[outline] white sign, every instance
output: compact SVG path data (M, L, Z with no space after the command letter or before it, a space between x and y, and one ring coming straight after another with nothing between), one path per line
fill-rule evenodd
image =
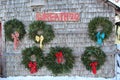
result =
M109 0L107 1L111 2L117 6L120 7L120 0Z

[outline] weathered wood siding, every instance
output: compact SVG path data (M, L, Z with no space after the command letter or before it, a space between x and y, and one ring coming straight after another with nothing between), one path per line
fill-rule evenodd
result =
M53 27L56 36L53 41L52 40L49 44L45 45L44 52L44 54L47 54L49 52L49 48L51 47L58 46L62 46L69 47L73 49L73 52L76 57L76 62L73 69L71 73L66 74L64 75L78 76L76 75L80 76L107 77L113 77L114 75L114 48L115 50L114 41L114 32L110 37L110 38L105 41L103 46L102 48L108 56L105 64L97 73L97 75L94 75L90 72L86 70L82 63L80 58L83 53L83 52L87 46L92 46L96 45L96 43L90 40L87 30L88 28L88 24L91 19L97 16L107 17L113 22L114 22L114 18L115 12L113 8L102 2L99 2L102 0L47 0L47 4L42 8L36 11L45 12L78 12L80 15L80 20L77 22L48 22L49 25L50 23ZM28 34L29 24L35 20L35 12L33 12L30 6L30 0L0 0L0 18L5 21L15 18L16 18L23 22L26 26L25 28ZM4 55L6 58L6 75L9 76L27 75L31 75L28 70L24 68L24 67L21 63L21 51L27 47L34 45L34 42L28 39L28 35L27 33L26 36L21 42L19 47L15 52L13 49L13 43L11 42L6 42L5 45ZM52 75L51 72L46 69L46 67L44 67L35 74L33 75Z

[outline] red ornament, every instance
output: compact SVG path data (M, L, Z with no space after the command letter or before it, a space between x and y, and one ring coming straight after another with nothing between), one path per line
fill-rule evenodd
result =
M38 72L37 71L37 63L35 62L30 61L28 65L28 66L30 69L31 74Z
M92 68L93 75L94 74L96 74L96 67L98 64L98 62L91 62L90 65Z
M19 33L17 32L13 33L15 34L11 34L11 35L14 40L14 50L16 50L17 46L18 48L19 40Z
M55 55L57 59L58 64L62 63L63 61L63 53L61 52L57 52Z

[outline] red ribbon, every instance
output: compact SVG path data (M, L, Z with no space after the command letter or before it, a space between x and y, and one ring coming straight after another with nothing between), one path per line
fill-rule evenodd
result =
M57 52L55 55L57 59L58 64L62 63L63 61L63 56L62 52Z
M28 65L28 66L30 69L31 74L38 72L37 71L37 63L35 62L30 61Z
M92 68L93 75L94 74L96 74L96 67L98 64L98 62L91 62L90 65Z
M18 48L19 40L19 33L17 32L13 33L11 35L14 40L14 50L16 50L17 46Z

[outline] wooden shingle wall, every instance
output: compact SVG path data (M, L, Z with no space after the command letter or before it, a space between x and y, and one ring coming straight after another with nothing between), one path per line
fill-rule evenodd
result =
M89 21L93 18L97 16L107 17L113 22L114 22L114 18L115 12L113 8L101 2L98 1L100 0L47 0L47 2L45 6L37 11L42 12L78 12L80 15L80 20L77 22L49 22L47 23L52 25L55 32L55 36L56 36L53 41L52 41L44 47L44 54L48 55L46 54L50 51L49 50L50 47L59 46L63 47L61 46L69 47L73 49L74 56L76 57L76 62L73 69L71 73L66 74L64 75L77 76L105 77L113 77L114 75L114 53L115 48L114 41L114 31L113 33L110 37L110 38L105 41L102 48L105 52L107 55L107 60L104 66L98 71L97 75L94 75L90 72L86 70L80 59L81 55L87 46L94 46L97 44L96 43L90 40L87 30ZM35 13L36 11L33 12L30 6L30 1L32 0L0 0L0 18L5 21L15 18L16 18L23 22L26 26L25 28L28 34L29 24L35 20ZM24 68L24 67L21 63L21 51L27 47L33 46L34 44L34 42L28 39L28 35L27 33L25 37L21 42L20 45L16 51L13 50L13 43L11 42L6 42L5 44L5 48L3 56L7 57L6 58L6 75L9 76L31 75L28 70ZM46 69L46 67L44 67L35 74L33 75L41 75L45 76L48 75L52 75L51 72Z

